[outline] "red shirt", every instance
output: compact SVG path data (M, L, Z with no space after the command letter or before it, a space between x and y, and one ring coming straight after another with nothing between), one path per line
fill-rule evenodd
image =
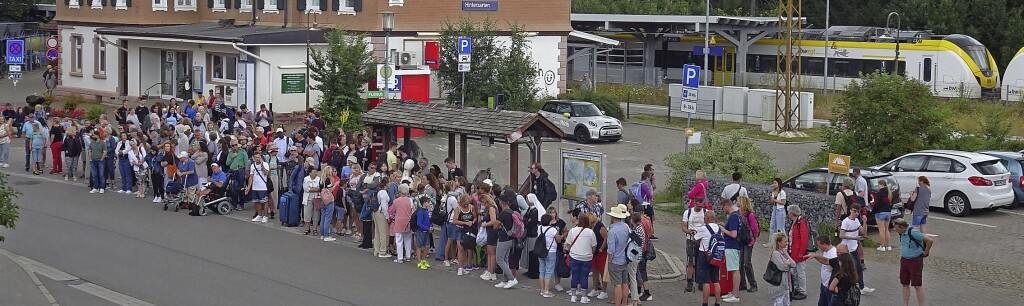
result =
M791 228L790 249L789 251L790 255L795 262L798 263L805 261L803 256L807 254L807 245L809 233L809 228L808 230L806 219L801 217L798 221L793 224Z

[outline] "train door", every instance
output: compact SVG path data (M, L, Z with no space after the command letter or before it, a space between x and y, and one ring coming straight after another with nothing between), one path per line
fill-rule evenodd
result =
M935 69L936 63L931 55L925 55L922 60L919 67L918 72L918 80L924 83L934 87L934 81Z
M713 57L713 82L715 86L734 86L735 64L736 58L735 51L731 48L726 48L722 56Z

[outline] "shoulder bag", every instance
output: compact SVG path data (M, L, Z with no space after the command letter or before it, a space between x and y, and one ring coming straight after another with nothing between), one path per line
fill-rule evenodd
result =
M770 259L769 260L766 269L765 273L763 275L763 279L768 283L774 286L778 286L781 285L783 275L783 271L779 269L775 263Z

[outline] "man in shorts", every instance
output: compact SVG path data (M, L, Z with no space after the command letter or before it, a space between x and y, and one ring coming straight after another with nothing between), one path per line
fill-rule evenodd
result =
M705 228L704 223L705 218L704 201L703 197L697 196L695 200L696 205L692 208L688 209L683 215L683 222L681 228L686 238L686 257L687 261L686 272L686 278L687 284L685 288L685 292L693 292L693 287L695 260L699 251L699 245L700 241L695 238L695 235L698 230Z
M630 216L627 208L625 204L620 204L612 209L607 214L610 218L611 225L607 235L607 252L611 256L611 260L607 268L610 284L614 289L615 305L625 305L628 301L630 279L627 267L629 263L627 259L626 252L627 245L630 240L630 230L623 220Z
M248 173L248 183L244 193L249 194L254 204L257 215L250 221L268 223L268 208L266 204L269 200L267 184L267 179L270 174L270 169L269 164L263 161L262 154L253 154L253 163L249 166Z
M185 202L194 204L197 203L196 198L196 194L198 183L198 178L196 174L196 167L195 162L190 159L188 153L184 151L178 153L179 162L177 167L179 175L184 178L184 182Z
M925 303L925 298L922 286L923 264L924 258L929 256L930 251L934 241L919 230L909 226L905 219L899 218L893 221L894 227L900 236L901 242L901 247L900 270L899 276L900 282L903 287L902 294L904 306L909 306L910 294L910 287L913 286L917 297L918 305L923 306Z
M733 205L725 205L725 209L728 215L727 223L725 223L723 232L725 248L726 269L732 276L733 284L733 288L739 288L739 284L740 278L738 274L740 263L740 253L739 230L743 219L738 210L737 206ZM735 295L737 290L734 291L722 297L723 301L732 303L739 302L739 298Z
M710 240L713 234L711 231L718 232L722 231L721 227L715 223L715 212L710 210L706 210L703 221L706 225L696 229L694 237L698 242L698 251L696 255L695 265L695 277L696 281L702 288L702 305L708 305L709 295L710 290L714 290L716 300L715 305L719 305L723 301L719 284L720 280L719 267L711 265L710 260L707 254L710 248Z

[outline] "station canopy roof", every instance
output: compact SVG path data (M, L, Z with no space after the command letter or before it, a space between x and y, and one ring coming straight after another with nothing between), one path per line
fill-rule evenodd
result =
M375 124L406 127L435 131L496 138L501 141L515 141L519 137L509 137L518 132L522 136L530 134L543 137L562 137L563 133L548 120L536 113L484 108L451 106L444 103L425 103L405 101L389 101L377 105L372 109L363 114L363 122L370 124Z

